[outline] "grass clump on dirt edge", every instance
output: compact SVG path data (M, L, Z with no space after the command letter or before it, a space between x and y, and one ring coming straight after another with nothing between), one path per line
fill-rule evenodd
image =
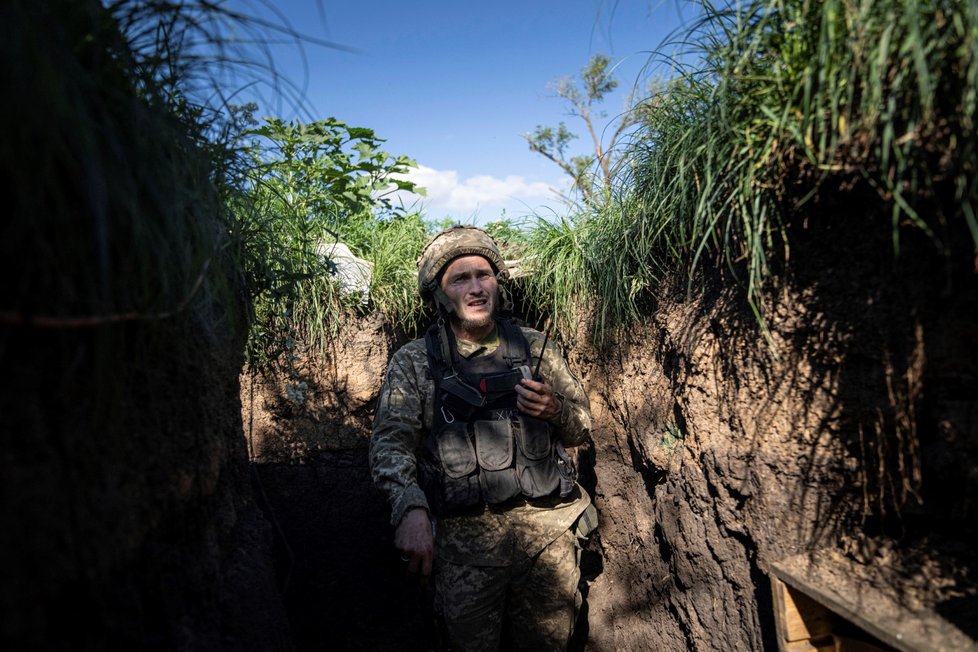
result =
M949 251L961 230L978 246L978 156L975 129L978 77L978 12L974 3L889 1L871 3L767 1L720 5L700 3L700 19L659 50L661 59L674 63L677 73L645 116L617 170L614 189L564 225L541 224L534 242L542 265L536 293L559 306L558 313L591 298L598 304L596 332L637 315L638 302L657 293L657 284L672 275L686 278L691 293L704 267L720 269L741 285L756 316L763 321L760 298L775 261L791 256L789 232L821 190L870 193L879 207L863 219L888 216L872 228L889 230L894 254L899 257L901 233L908 228L922 230L940 251ZM572 280L556 278L566 270L579 270L585 277ZM681 52L666 58L667 47Z

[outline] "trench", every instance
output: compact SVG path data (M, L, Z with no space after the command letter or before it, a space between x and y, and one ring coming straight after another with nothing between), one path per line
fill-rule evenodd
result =
M868 649L926 649L905 627L922 629L956 649L975 648L975 553L964 543L976 533L960 516L973 508L952 489L974 469L975 395L942 391L947 385L971 383L975 351L962 336L976 302L974 287L931 305L927 314L907 307L927 303L917 269L879 272L871 292L887 291L890 300L852 319L851 305L864 305L841 276L837 288L821 285L828 294L811 294L804 282L785 306L771 306L771 333L788 353L778 360L765 354L764 340L742 306L722 292L695 302L662 300L646 324L616 335L613 347L594 346L578 333L561 342L589 391L594 419L593 442L578 452L582 482L599 507L601 523L583 555L585 609L572 650L821 649L841 641ZM393 548L387 506L370 481L366 458L373 399L388 356L405 339L373 316L341 336L321 369L306 368L305 381L318 388L304 409L284 405L282 379L260 382L253 463L261 482L266 517L280 527L276 568L297 649L424 650L426 594L406 580ZM913 455L922 476L918 500L898 517L866 511L864 477L880 471L881 446L891 455ZM918 450L900 449L899 418L908 405L916 407ZM897 439L854 437L881 422ZM789 623L832 622L832 628L791 629ZM928 347L926 373L914 379L922 348Z
M0 322L0 458L1 648L5 650L425 650L427 590L406 580L393 546L387 506L369 479L365 452L373 405L388 358L407 336L374 314L351 320L327 352L262 377L241 374L248 318L242 269L218 235L227 232L207 155L164 107L170 102L124 70L131 57L112 20L98 20L105 3L5 3L7 60L29 63L4 69L20 92L4 105L10 131L4 155L12 180ZM579 452L582 482L599 508L601 523L582 556L586 610L572 645L574 650L836 650L839 638L903 650L978 650L978 288L973 235L960 215L961 179L973 177L967 150L923 150L936 177L913 205L941 231L942 249L918 228L892 222L891 198L865 183L879 170L850 171L854 178L783 178L790 257L773 251L761 329L733 270L706 269L693 285L671 278L643 289L638 321L610 334L611 345L595 346L585 325L560 340L590 392L595 421L592 443ZM544 320L516 295L517 308L529 324ZM811 187L800 204L789 194Z

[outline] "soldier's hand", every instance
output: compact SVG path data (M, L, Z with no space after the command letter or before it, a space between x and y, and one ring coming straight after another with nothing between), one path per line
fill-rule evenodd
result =
M424 579L428 578L432 573L433 546L432 525L427 510L420 508L414 508L405 513L395 531L394 544L401 553L403 559L408 562L407 572L410 576L419 574Z
M517 406L520 411L526 414L543 419L549 419L556 416L560 413L562 406L560 399L555 394L553 388L547 380L537 381L523 378L515 388L517 395Z

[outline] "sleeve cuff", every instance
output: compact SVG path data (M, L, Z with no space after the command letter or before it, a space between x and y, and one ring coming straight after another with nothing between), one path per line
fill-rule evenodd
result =
M553 426L560 428L564 426L564 416L567 412L565 396L559 392L555 392L555 395L560 402L560 409L557 414L554 415L546 420Z
M411 509L418 507L423 508L429 511L428 502L422 490L416 485L413 484L406 487L402 493L392 502L391 524L395 527L399 524L405 513Z

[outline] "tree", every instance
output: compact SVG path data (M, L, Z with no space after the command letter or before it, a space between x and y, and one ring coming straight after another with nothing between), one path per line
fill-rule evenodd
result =
M626 101L626 110L621 114L606 146L602 141L596 121L607 118L606 112L594 110L620 84L614 77L611 59L600 53L593 56L577 77L566 76L551 82L548 86L556 96L569 104L569 115L578 117L584 122L593 146L593 154L567 157L568 144L578 136L569 130L563 121L556 127L538 125L533 133L523 134L531 150L539 153L556 164L573 179L574 185L581 193L586 202L593 201L593 186L589 179L589 171L596 163L601 176L602 185L606 192L610 190L613 176L615 148L622 134L639 120L640 108L645 108L646 100L636 103L634 93L630 94Z

